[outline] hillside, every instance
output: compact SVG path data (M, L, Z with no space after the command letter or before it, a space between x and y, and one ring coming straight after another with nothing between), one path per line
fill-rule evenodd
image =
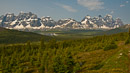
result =
M38 44L34 44L29 42L24 44L20 44L4 45L0 47L0 71L3 73L48 73L129 73L130 71L130 33L128 36L128 33L118 33L120 34L106 35L102 36L98 36L91 38L76 40L57 41L54 39L50 40L50 41L45 43L44 40L39 41L42 43Z
M120 33L124 32L128 32L129 29L128 28L126 29L122 28L124 29L120 28L114 28L116 29L107 30L96 33L94 34L97 35L108 35Z
M43 36L46 40L50 38L51 37L41 35L39 34L34 33L30 32L26 32L14 30L11 30L3 28L0 27L0 44L7 44L12 43L10 44L17 43L24 43L28 41L39 41Z
M121 26L121 27L109 30L98 32L94 34L96 35L108 35L115 34L123 32L128 32L130 28L130 24L128 24Z

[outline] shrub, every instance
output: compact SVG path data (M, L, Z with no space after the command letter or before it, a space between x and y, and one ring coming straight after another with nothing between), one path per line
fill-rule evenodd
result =
M97 70L101 69L104 65L102 64L97 64L97 65L89 69L92 70Z
M113 41L112 43L107 45L104 47L104 51L111 50L112 49L116 49L117 47L117 46Z
M128 37L125 42L125 46L126 45L130 43L130 29L129 27Z
M130 38L129 36L125 42L125 46L126 45L130 43Z

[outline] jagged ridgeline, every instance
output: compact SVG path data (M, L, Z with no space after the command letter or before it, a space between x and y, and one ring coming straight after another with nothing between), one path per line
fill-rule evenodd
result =
M113 29L119 27L123 25L123 23L120 18L113 19L112 15L109 15L109 14L103 17L101 15L94 17L92 17L88 15L86 16L79 22L71 18L65 19L61 19L57 21L53 20L52 18L48 16L46 17L38 18L37 15L30 12L28 13L24 13L22 12L17 15L12 14L14 13L10 14L12 13L9 14L9 13L5 15L0 16L0 26L5 28L12 29L24 30L27 29L42 29L40 30L49 29Z

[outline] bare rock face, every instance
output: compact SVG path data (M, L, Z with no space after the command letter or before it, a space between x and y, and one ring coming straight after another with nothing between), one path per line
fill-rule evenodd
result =
M114 20L112 16L113 15L107 15L103 17L100 15L96 17L92 17L88 15L83 18L81 22L79 22L71 18L65 19L61 19L57 21L54 21L50 16L39 18L38 19L37 15L32 13L33 12L26 13L20 12L17 16L12 13L0 16L0 27L2 27L10 29L19 29L17 30L22 29L60 29L58 28L63 29L113 29L121 26L124 25L121 19L119 18L118 18Z
M110 29L119 27L123 25L124 25L122 21L120 20L122 19L117 18L119 19L114 20L112 17L112 15L107 15L103 17L100 15L97 17L91 18L91 17L87 15L81 22L83 25L88 26L87 28L100 29L98 28L103 29Z

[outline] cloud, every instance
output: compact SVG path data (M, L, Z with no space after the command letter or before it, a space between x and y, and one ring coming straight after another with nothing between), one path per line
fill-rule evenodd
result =
M104 2L103 2L99 0L77 0L78 4L82 6L86 7L90 10L97 10L104 9L103 4L104 6Z
M55 4L61 7L70 12L77 12L77 10L68 5L66 5L57 3Z
M124 7L125 6L129 3L129 1L125 1L125 4L121 4L120 7Z
M129 1L126 1L126 3L129 3Z
M126 5L121 4L120 7L124 7Z
M109 12L112 14L115 12L113 11Z

